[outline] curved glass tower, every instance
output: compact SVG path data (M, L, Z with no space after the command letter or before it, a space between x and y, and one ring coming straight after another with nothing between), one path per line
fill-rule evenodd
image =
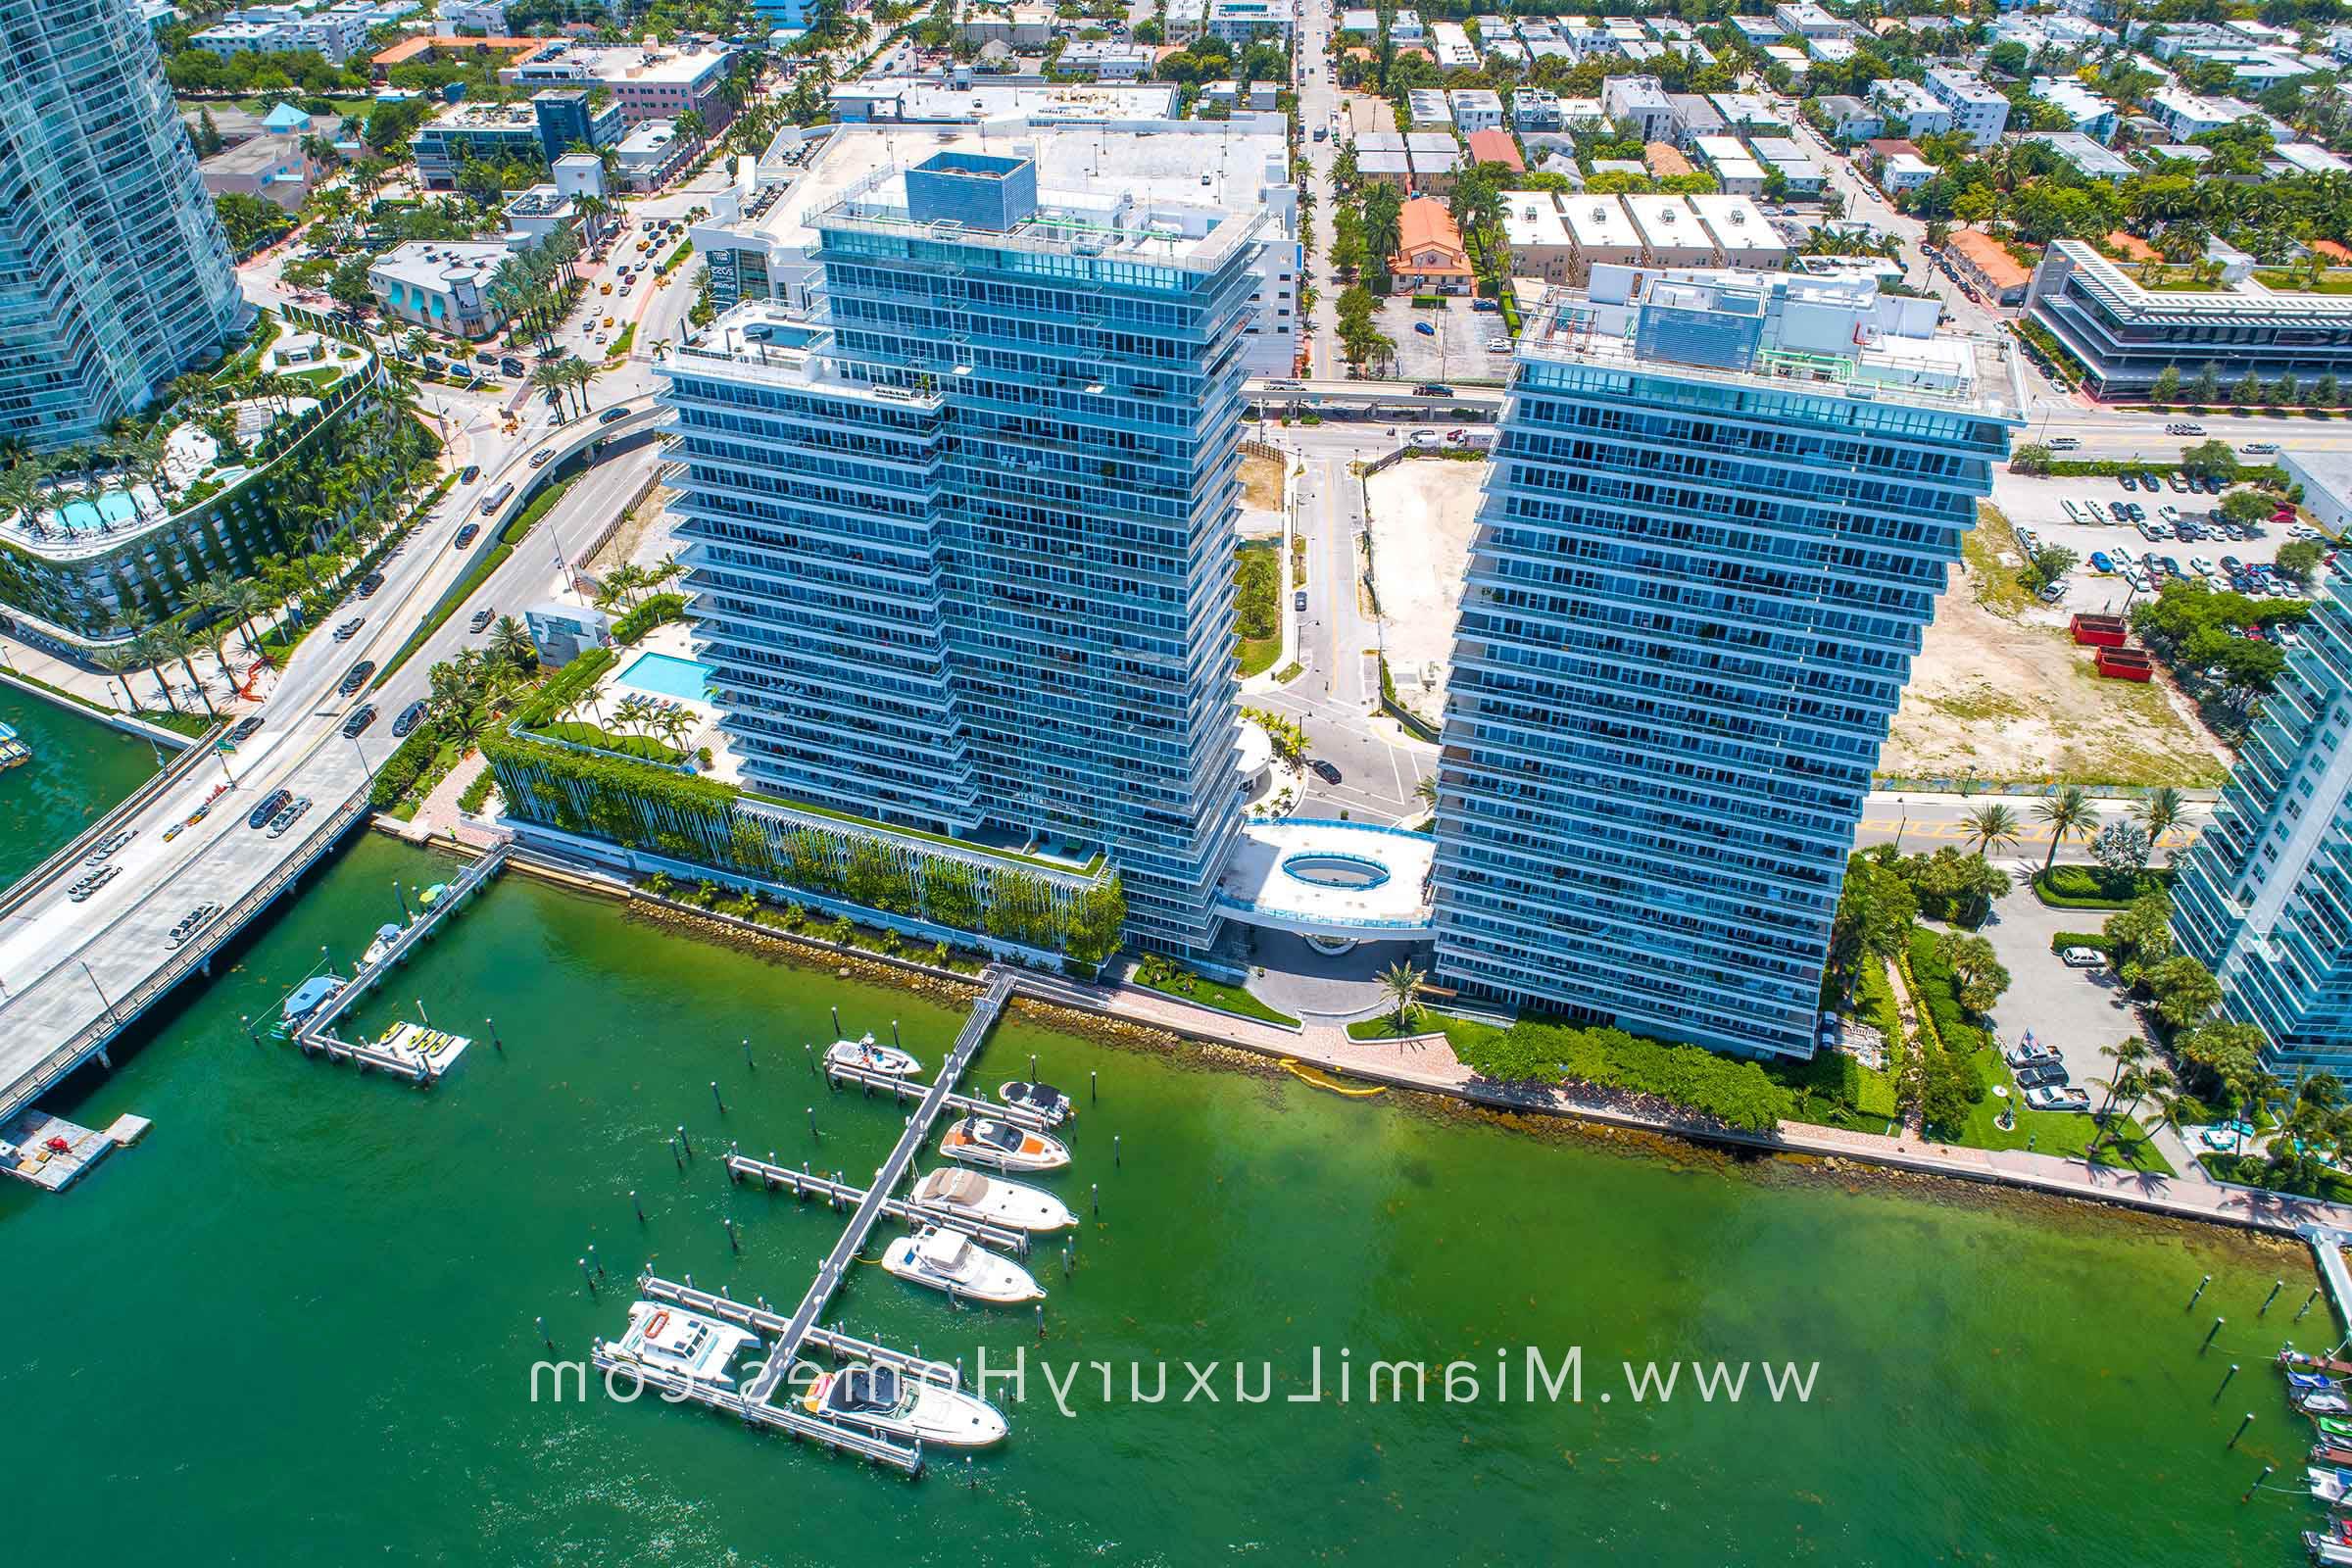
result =
M47 449L89 438L122 414L140 408L173 375L214 356L244 314L227 247L175 113L149 28L127 0L0 0L0 433Z

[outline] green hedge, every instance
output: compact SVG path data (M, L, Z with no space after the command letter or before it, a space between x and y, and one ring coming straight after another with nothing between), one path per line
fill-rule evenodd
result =
M486 766L459 797L458 806L461 810L467 813L478 813L486 803L489 794L496 784L496 777L491 769Z
M2124 909L2147 893L2168 890L2173 874L2170 868L2148 870L2132 879L2117 878L2097 867L2064 864L2036 874L2033 887L2043 904L2062 908Z
M371 786L369 799L371 807L379 810L386 809L399 803L430 767L441 744L441 738L435 725L421 725L405 739L378 770Z
M514 552L514 546L502 542L480 558L462 579L447 591L423 623L404 644L371 684L369 691L380 690L400 668L449 618Z
M623 646L637 643L654 628L683 618L684 597L680 592L653 595L629 611L611 628L614 641Z
M550 484L527 504L501 531L500 542L509 545L518 544L547 514L581 475L575 473Z
M1486 1078L1551 1083L1571 1081L1661 1098L1676 1105L1738 1128L1768 1132L1788 1115L1792 1102L1788 1090L1773 1082L1757 1063L1728 1057L1694 1046L1672 1045L1637 1037L1615 1028L1585 1028L1522 1020L1505 1032L1456 1048L1465 1064Z
M1910 959L1912 976L1922 996L1918 1000L1927 1005L1938 1037L1948 1052L1968 1056L1981 1050L1988 1043L1984 1031L1971 1020L1960 1004L1951 969L1938 951L1938 933L1916 925L1911 932Z
M2117 946L2113 940L2101 934L2060 931L2050 938L2050 950L2054 955L2071 948L2088 948L2112 957Z

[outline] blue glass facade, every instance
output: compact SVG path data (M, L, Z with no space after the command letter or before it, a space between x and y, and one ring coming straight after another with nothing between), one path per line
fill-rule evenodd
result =
M1469 567L1444 728L1436 875L1437 979L1471 995L1736 1053L1810 1055L1831 926L1855 825L1919 639L2009 439L2009 422L1975 400L1844 392L1834 358L1791 356L1784 384L1758 369L1761 301L1733 299L1715 321L1694 320L1681 303L1595 354L1537 329L1524 340Z
M1133 937L1171 950L1204 949L1213 938L1212 879L1241 824L1231 774L1238 728L1232 578L1246 328L1253 290L1252 245L1137 246L1043 219L1004 233L836 211L817 218L826 322L812 331L747 305L663 367L680 435L679 513L698 653L711 666L746 780L780 795L904 826L995 842L1041 841L1102 850L1123 876Z
M2207 964L2222 984L2224 1014L2260 1025L2269 1039L2265 1063L2282 1074L2323 1068L2342 1075L2352 1068L2352 579L2331 568L2275 691L2262 702L2210 825L2185 855L2175 884L2174 933L2180 948Z
M0 0L0 100L8 121L0 139L0 431L47 449L94 438L119 416L143 407L174 375L215 357L246 314L221 229L174 109L149 26L129 0Z

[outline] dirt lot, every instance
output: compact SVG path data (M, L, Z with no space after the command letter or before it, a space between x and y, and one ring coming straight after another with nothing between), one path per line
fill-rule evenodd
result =
M2193 718L2189 705L2163 679L2145 684L2100 678L2066 632L2066 611L2041 608L2014 584L2012 573L2022 562L2006 520L1987 507L1984 520L1969 538L1967 565L1939 603L1879 765L1883 773L1913 778L1974 776L1983 780L2210 786L2223 782L2229 758Z
M1446 682L1482 485L1489 469L1487 463L1434 457L1401 461L1367 480L1367 492L1376 589L1383 613L1384 644L1398 701L1433 722L1443 713Z
M1284 467L1281 458L1255 452L1245 452L1242 462L1243 507L1250 511L1279 512L1282 506Z

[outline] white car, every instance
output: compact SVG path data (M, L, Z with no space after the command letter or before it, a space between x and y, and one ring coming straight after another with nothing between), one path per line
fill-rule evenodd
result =
M2106 961L2105 956L2096 949L2078 946L2073 946L2062 950L2060 956L2064 964L2074 968L2095 968L2103 966Z
M2037 1086L2024 1090L2024 1098L2028 1107L2038 1110L2086 1113L2091 1109L2091 1098L2088 1091L2071 1086L2051 1087Z
M1496 354L1507 354L1511 352L1511 342L1505 337L1494 337L1488 340L1486 344L1487 352Z
M2201 576L2211 576L2215 574L2215 566L2210 560L2200 557L2192 557L2188 564L2192 572Z

